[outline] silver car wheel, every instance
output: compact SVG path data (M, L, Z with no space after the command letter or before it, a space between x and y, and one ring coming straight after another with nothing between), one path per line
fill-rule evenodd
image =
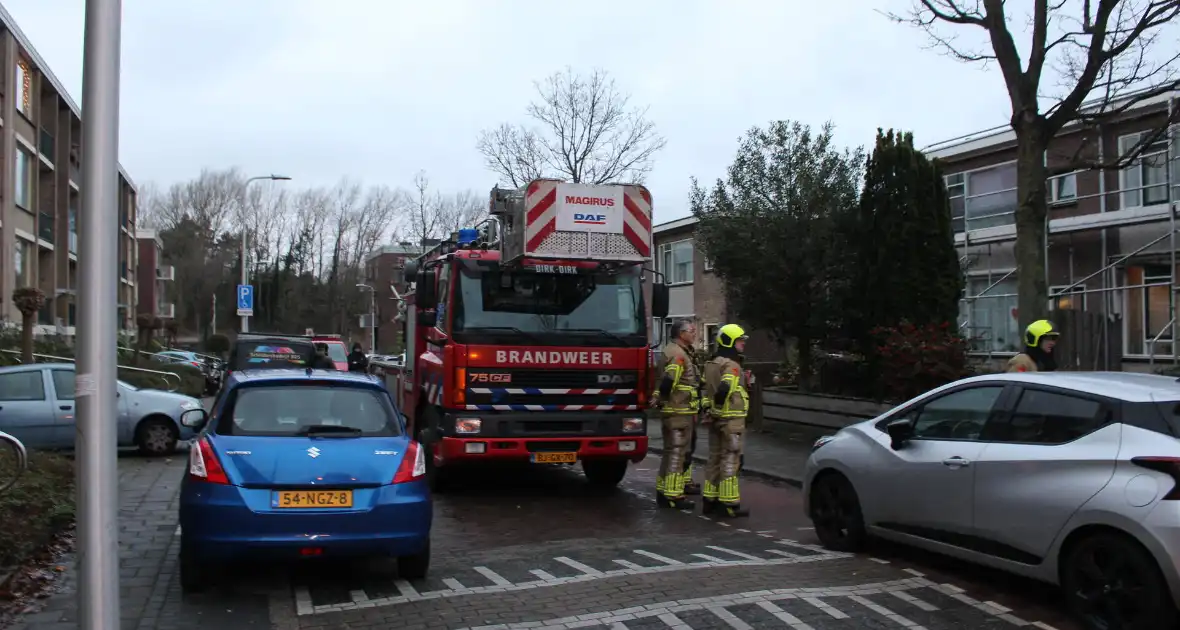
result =
M157 420L150 422L142 428L139 447L146 453L152 455L165 455L171 453L175 448L177 439L174 429L161 421Z

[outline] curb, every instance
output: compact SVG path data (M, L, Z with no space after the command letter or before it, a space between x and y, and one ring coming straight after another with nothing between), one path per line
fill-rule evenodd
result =
M744 466L740 469L740 473L744 475L757 477L773 481L785 483L795 488L802 488L803 482L799 479L757 467ZM648 452L653 453L662 454L665 450L661 447L651 446L649 442ZM703 464L707 462L707 457L695 454L693 456L693 462Z

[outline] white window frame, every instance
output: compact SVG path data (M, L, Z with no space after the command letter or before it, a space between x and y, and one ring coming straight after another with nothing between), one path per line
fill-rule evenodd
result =
M1079 199L1078 190L1078 174L1082 171L1074 171L1054 176L1048 179L1048 187L1049 203L1056 205L1064 205L1076 203ZM1062 196L1059 186L1060 182L1073 181L1073 195Z
M947 188L948 202L952 199L963 197L963 212L964 230L981 229L984 228L971 228L970 223L976 221L988 220L997 217L1009 217L1002 225L1015 224L1015 210L1007 215L1001 213L973 218L968 218L970 199L1008 193L1018 190L1014 187L1008 189L994 190L976 194L971 191L970 181L973 174L1009 166L1015 166L1017 160L1010 160L976 168L964 170L959 172L944 176L944 182ZM961 187L961 192L953 189ZM952 210L952 220L954 218Z
M37 158L27 150L18 142L16 148L16 153L14 165L14 172L15 181L13 195L14 202L17 207L29 212L33 212L33 183L34 167ZM22 158L25 172L21 174Z
M32 102L32 73L31 64L22 57L18 57L16 64L15 77L15 88L14 93L16 97L15 107L18 112L27 118L31 116Z
M712 262L710 258L702 255L703 263L703 270L707 272L711 272L713 270L713 266Z
M702 344L705 349L709 349L715 341L721 325L720 323L707 323L703 325L703 331Z
M1050 310L1055 310L1056 300L1067 296L1070 300L1080 298L1081 311L1085 311L1088 307L1088 294L1086 291L1086 286L1083 284L1071 287L1068 285L1056 285L1048 287L1048 292L1050 296ZM1057 294L1063 292L1060 296Z
M1123 209L1166 204L1171 197L1168 188L1168 139L1165 135L1146 148L1140 156L1131 164L1119 171L1120 208ZM1156 158L1161 156L1165 160L1163 183L1144 185L1146 172L1144 161L1148 158ZM1120 156L1126 155L1137 146L1143 136L1155 133L1149 130L1119 136L1117 142ZM1155 188L1163 187L1165 200L1145 203L1144 194L1147 188ZM1137 170L1139 185L1130 187L1127 181L1127 174Z
M659 244L659 271L663 273L667 284L671 286L693 284L693 266L695 254L692 237L680 240ZM689 244L687 249L690 257L687 264L687 279L676 279L674 274L676 270L683 262L678 263L674 258L675 246L685 243ZM670 270L665 262L665 257L673 258Z

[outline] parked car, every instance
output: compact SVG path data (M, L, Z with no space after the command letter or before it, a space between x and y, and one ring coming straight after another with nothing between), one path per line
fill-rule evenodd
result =
M184 423L202 432L191 449L189 470L180 488L180 578L185 591L203 591L221 562L245 558L289 559L395 557L399 576L408 579L424 577L429 568L432 513L424 450L407 434L404 419L383 383L369 375L336 371L279 369L235 372L228 379L209 416L199 409L185 416Z
M238 371L247 370L291 368L303 369L311 364L315 354L315 349L310 337L273 334L242 333L237 336L231 349L229 359L226 366L226 376Z
M190 365L200 370L205 380L205 394L215 393L220 386L221 376L220 370L216 368L213 360L191 351L167 350L152 355L153 361L165 364L181 364Z
M1055 372L988 375L962 380L928 392L872 420L852 425L817 441L807 463L803 488L807 511L824 546L847 551L860 549L871 536L909 544L1061 586L1070 610L1089 628L1172 628L1177 621L1180 588L1180 383L1173 377L1128 373Z
M44 449L72 449L75 441L75 365L67 363L20 365L0 368L0 429L17 437L29 448ZM160 456L175 453L178 440L187 440L193 438L193 430L181 424L180 419L185 412L202 408L199 400L181 394L149 389L140 389L118 380L118 415L116 423L118 446L134 446L147 455Z
M348 371L348 350L341 336L339 335L316 335L312 337L312 342L317 344L321 343L326 344L329 358L333 361L337 370L342 371Z

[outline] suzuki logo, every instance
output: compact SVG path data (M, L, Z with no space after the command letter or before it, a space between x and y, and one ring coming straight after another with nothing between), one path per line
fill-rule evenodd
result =
M316 447L312 447L307 450L308 455L313 458L317 458L322 452Z

